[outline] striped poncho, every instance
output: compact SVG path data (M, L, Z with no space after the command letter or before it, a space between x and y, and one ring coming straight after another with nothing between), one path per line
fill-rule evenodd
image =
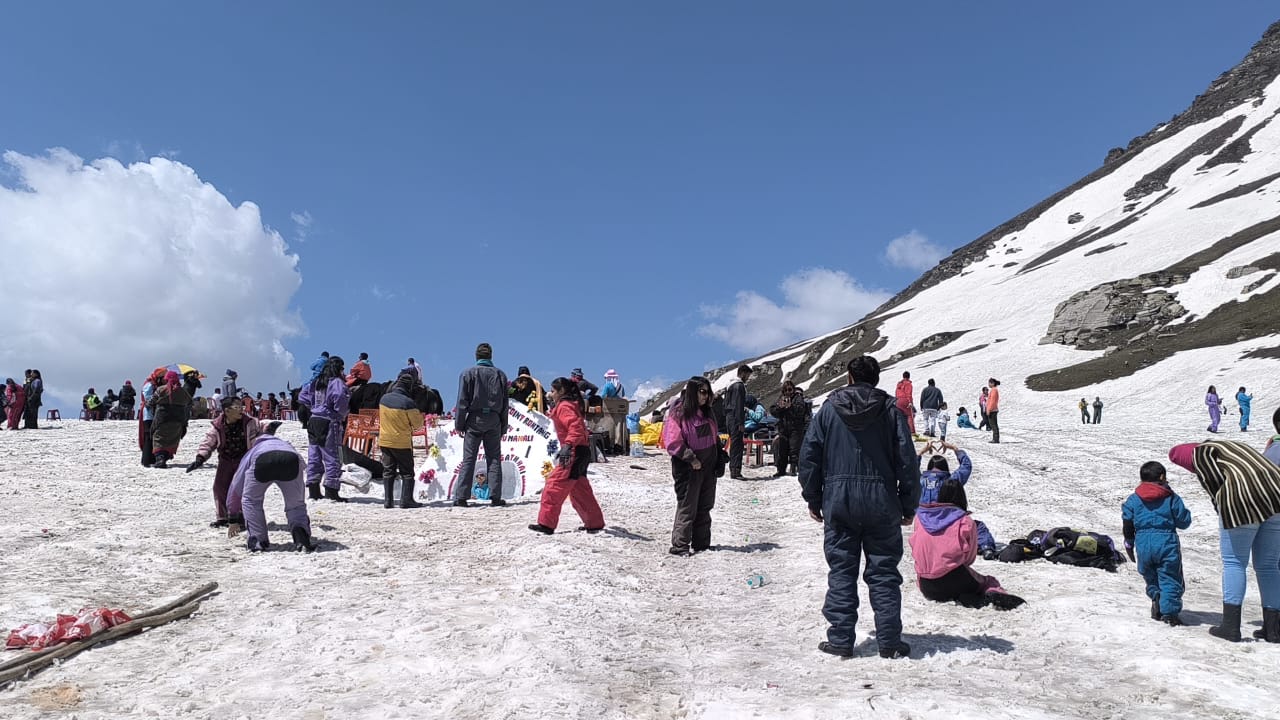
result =
M1252 447L1236 441L1210 441L1199 444L1194 451L1194 470L1200 483L1209 495L1221 519L1222 527L1226 529L1262 522L1280 512L1280 468Z

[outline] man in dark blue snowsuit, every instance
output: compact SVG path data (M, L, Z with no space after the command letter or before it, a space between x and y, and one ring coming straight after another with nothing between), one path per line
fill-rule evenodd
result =
M911 524L921 492L920 473L906 417L896 406L894 397L875 387L881 374L878 362L872 356L859 356L848 363L848 385L833 392L809 426L799 456L799 482L812 519L824 523L824 551L829 566L828 589L822 613L830 624L827 641L819 644L820 651L843 657L852 656L858 607L857 580L862 555L866 555L867 567L864 577L875 617L876 638L881 658L907 657L911 648L901 640L901 574L898 567L903 555L902 526Z

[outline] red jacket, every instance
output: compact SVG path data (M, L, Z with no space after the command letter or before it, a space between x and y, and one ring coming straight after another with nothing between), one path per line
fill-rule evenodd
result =
M367 381L371 380L371 367L367 361L360 360L353 365L346 379L346 385L350 386L355 384L359 380Z
M896 385L895 396L896 404L901 408L911 407L913 403L913 383L908 379L903 379Z
M589 438L579 404L571 401L560 401L552 408L549 415L552 420L557 438L562 446L584 446L589 444Z

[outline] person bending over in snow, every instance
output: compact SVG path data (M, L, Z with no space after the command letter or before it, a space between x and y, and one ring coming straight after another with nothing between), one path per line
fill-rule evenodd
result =
M221 401L222 413L215 419L199 447L194 461L186 466L186 472L190 473L205 464L216 449L219 459L213 485L216 517L209 527L224 527L228 525L227 498L232 481L240 462L262 431L258 421L243 412L241 403L235 397L224 397Z
M921 475L921 504L937 503L941 487L948 480L957 482L963 487L971 476L972 468L971 461L967 453L952 444L944 442L936 446L932 443L927 444L920 452L919 457L922 462L929 455L927 468ZM992 560L997 556L996 541L984 523L975 520L978 552L987 560ZM941 453L951 450L955 455L959 463L959 467L955 472L950 471L948 462L943 454L932 454L935 450Z
M230 517L229 536L237 535L243 528L247 529L246 547L255 552L270 548L267 523L262 503L267 489L271 484L277 485L284 496L286 518L290 527L295 551L314 551L304 488L304 461L292 445L274 435L280 423L274 420L266 425L238 466L232 481L227 501Z
M1140 483L1122 505L1124 544L1129 559L1135 562L1135 549L1137 567L1146 582L1146 594L1151 600L1151 617L1173 626L1183 625L1180 616L1184 584L1180 543L1176 532L1190 527L1192 517L1182 500L1168 485L1165 467L1159 462L1149 461L1140 468Z
M967 510L967 499L962 482L949 478L939 488L936 503L922 504L916 511L914 529L909 541L915 565L919 589L926 598L939 602L954 601L965 607L978 608L991 605L1000 610L1009 610L1025 604L1024 599L1006 592L995 578L977 573L970 567L976 558L978 546L977 529Z

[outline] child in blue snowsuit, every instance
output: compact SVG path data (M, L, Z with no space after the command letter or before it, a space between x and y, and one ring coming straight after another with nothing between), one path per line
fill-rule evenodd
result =
M1191 522L1191 515L1181 499L1167 484L1165 468L1161 463L1153 461L1144 464L1140 471L1141 482L1122 505L1124 543L1129 559L1135 562L1135 549L1137 567L1146 582L1146 594L1152 600L1151 617L1173 626L1183 625L1180 616L1184 586L1180 543L1176 531L1188 528Z
M941 450L951 449L955 454L960 466L955 472L951 472L946 458L942 455L930 455L927 468L921 475L921 505L936 503L942 485L949 479L956 480L962 487L967 483L972 471L972 463L966 452L949 443L942 443ZM983 522L975 520L978 537L978 552L987 560L993 559L996 555L996 541ZM935 449L931 442L921 452L920 456L921 461Z
M960 407L956 419L958 428L976 429L971 420L966 408Z
M1242 432L1247 431L1250 419L1252 395L1246 393L1246 387L1240 387L1236 397L1240 412L1240 428Z

